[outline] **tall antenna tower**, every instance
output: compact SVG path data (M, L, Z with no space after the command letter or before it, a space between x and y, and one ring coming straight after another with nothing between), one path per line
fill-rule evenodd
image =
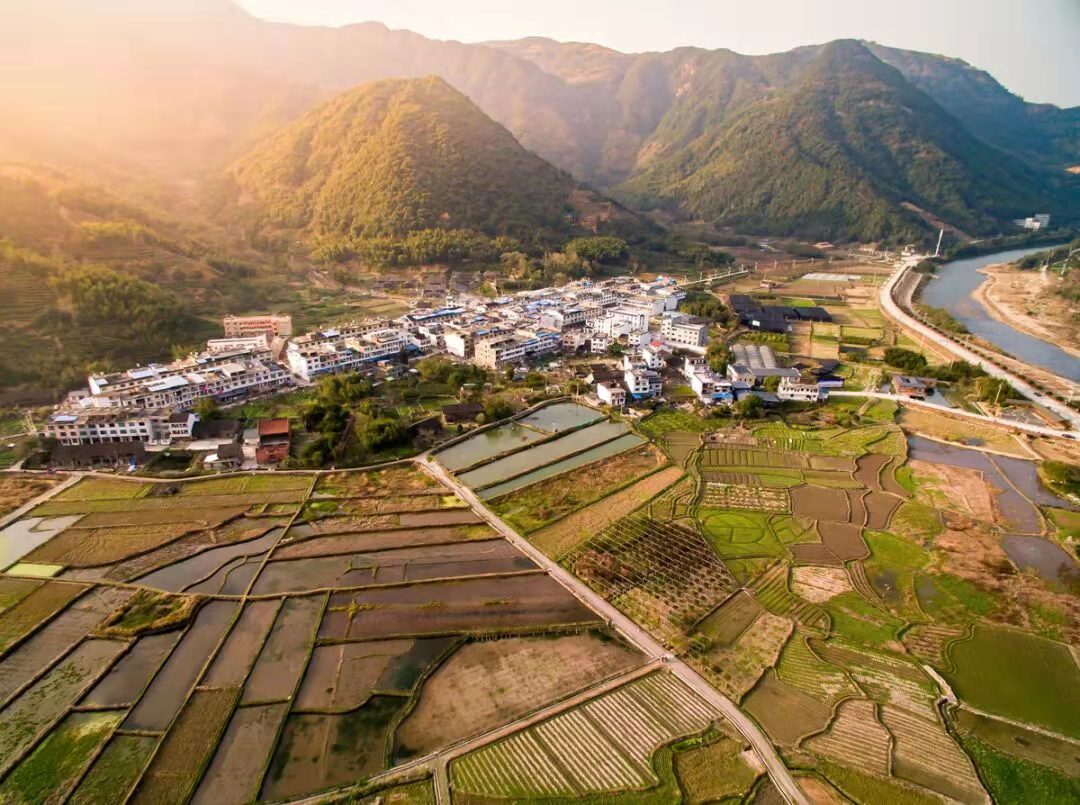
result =
M934 257L940 257L941 251L941 247L943 239L944 232L944 228L941 228L939 232L939 236L936 247Z

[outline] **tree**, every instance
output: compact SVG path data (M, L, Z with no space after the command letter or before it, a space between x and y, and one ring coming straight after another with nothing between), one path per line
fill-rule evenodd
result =
M775 392L778 390L780 383L780 377L775 375L764 378L763 387L770 392Z
M917 373L924 371L927 367L927 360L922 354L906 349L898 347L889 347L884 354L885 363L900 369L906 372Z
M609 357L617 358L622 356L625 351L623 346L617 342L613 342L609 347L607 353Z
M219 405L213 397L201 397L194 402L193 409L194 413L198 416L201 421L206 421L216 419L221 416L221 410Z
M730 354L728 346L725 342L719 339L714 339L709 344L706 353L706 360L711 370L721 374L725 373L730 359Z
M752 394L748 394L736 403L735 410L741 416L748 419L759 417L763 411L764 404L759 396Z
M620 238L608 236L578 237L567 243L566 252L581 259L602 264L615 264L625 262L628 252L626 241Z
M484 412L487 422L496 421L507 418L515 413L516 407L512 401L503 396L495 396L487 399L484 403Z

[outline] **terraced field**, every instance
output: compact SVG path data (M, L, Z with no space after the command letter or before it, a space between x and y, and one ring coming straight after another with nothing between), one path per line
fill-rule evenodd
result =
M568 797L647 788L659 782L650 760L656 749L678 737L702 731L720 715L673 676L659 672L629 684L496 743L473 752L454 762L451 768L454 788L468 794L490 797Z
M55 577L46 581L11 574L29 566L25 560L0 577L0 800L7 802L69 801L230 804L296 798L371 777L419 751L432 751L457 738L430 725L467 726L463 713L482 719L477 729L495 728L541 705L639 665L641 655L604 631L600 618L491 529L456 496L414 465L397 465L379 471L225 476L203 480L163 483L95 478L79 481L17 523L36 540L26 558L55 564ZM488 680L494 705L486 710L454 686L464 680ZM626 760L590 782L644 781L637 766ZM569 722L548 737L554 743L573 740L582 726Z

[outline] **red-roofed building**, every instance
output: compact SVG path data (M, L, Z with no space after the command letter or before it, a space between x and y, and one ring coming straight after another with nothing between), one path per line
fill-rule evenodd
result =
M258 445L256 449L256 459L259 464L277 463L288 457L290 449L290 427L288 419L281 418L261 420L258 423Z

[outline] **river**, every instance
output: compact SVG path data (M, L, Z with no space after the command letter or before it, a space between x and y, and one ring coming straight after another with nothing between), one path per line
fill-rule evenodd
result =
M1053 245L1043 245L952 261L939 267L936 278L931 280L925 285L921 298L926 304L947 310L974 334L994 344L1007 353L1025 362L1045 368L1063 377L1080 382L1080 361L1056 345L1027 334L994 319L982 304L972 298L972 294L987 278L977 270L990 265L1011 262L1030 254L1049 249Z

